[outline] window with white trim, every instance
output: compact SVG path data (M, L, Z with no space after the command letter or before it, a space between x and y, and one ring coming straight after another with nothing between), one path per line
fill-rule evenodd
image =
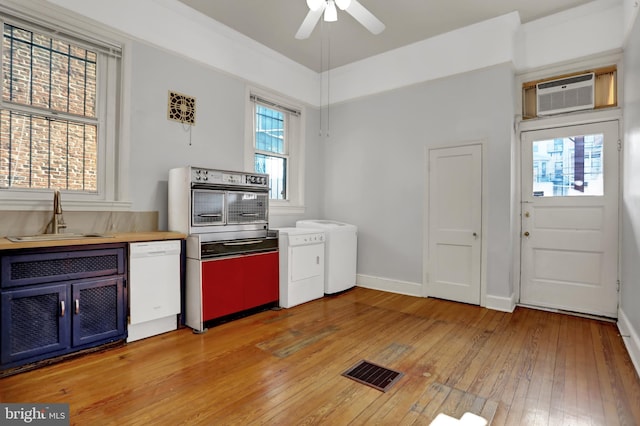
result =
M300 107L274 96L250 91L248 98L247 121L246 163L248 170L269 174L270 194L270 206L273 212L284 209L291 211L300 212L303 207L303 162L304 142L302 113Z
M106 177L115 175L115 163L105 158L116 149L117 137L117 104L120 76L121 47L99 40L49 20L44 22L42 17L30 19L29 15L7 13L0 8L0 14L3 36L0 52L2 79L2 95L0 99L0 190L4 199L36 199L40 196L49 197L50 189L59 189L73 195L75 200L113 200L114 189Z

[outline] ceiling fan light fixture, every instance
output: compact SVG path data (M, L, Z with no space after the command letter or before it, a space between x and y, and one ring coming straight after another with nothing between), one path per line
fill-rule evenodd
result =
M351 0L335 0L335 3L338 8L342 10L346 10L350 5L351 4Z
M337 13L336 6L334 2L334 0L328 0L327 3L326 7L324 11L324 21L327 22L333 22L337 21Z
M316 11L320 9L323 5L324 4L324 0L306 0L307 5L311 11Z

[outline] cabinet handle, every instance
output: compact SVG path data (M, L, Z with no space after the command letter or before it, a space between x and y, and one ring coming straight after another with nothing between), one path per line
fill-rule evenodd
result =
M75 299L75 314L78 315L79 313L79 299Z
M60 303L60 316L63 317L64 317L65 313L65 304L64 300L61 300Z
M317 265L321 264L320 263L320 257L318 256L317 255L316 260Z

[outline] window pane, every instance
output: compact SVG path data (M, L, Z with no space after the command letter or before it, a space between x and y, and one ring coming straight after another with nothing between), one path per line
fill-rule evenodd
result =
M60 40L5 24L3 42L3 100L11 102L94 118L96 113L96 54L85 49Z
M261 173L265 173L269 174L269 183L270 191L269 195L270 199L278 199L280 200L287 199L286 186L286 158L279 157L260 154L255 154L255 171Z
M51 188L87 192L97 192L97 160L98 146L96 114L97 72L97 57L95 53L61 40L5 24L3 34L2 68L3 72L2 95L4 101L29 107L35 107L49 111L34 110L31 114L13 109L13 104L7 104L7 109L0 110L0 188ZM60 112L91 118L93 123L81 123L61 118Z
M255 143L256 149L279 154L285 154L284 133L284 116L282 112L256 104L256 120Z
M97 192L97 127L93 125L73 122L65 120L53 120L40 116L31 116L2 109L0 113L0 188L55 188L88 192Z
M603 134L584 135L533 142L533 196L543 197L558 196L603 196L603 172L602 168L603 140Z

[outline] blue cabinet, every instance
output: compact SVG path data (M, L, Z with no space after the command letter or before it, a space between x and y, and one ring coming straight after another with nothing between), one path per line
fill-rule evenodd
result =
M78 282L71 284L72 302L71 316L72 326L72 346L77 348L126 337L125 332L126 315L123 279L122 277L112 277Z
M69 345L69 328L66 320L68 316L65 307L67 300L68 286L64 284L58 284L6 291L2 291L1 308L2 316L1 344L1 362L3 366L11 364L23 359L36 359L44 354L57 353L65 353Z
M0 364L2 370L20 366L126 338L126 245L110 245L83 249L77 247L55 250L47 249L23 251L0 257L1 310L0 321Z

